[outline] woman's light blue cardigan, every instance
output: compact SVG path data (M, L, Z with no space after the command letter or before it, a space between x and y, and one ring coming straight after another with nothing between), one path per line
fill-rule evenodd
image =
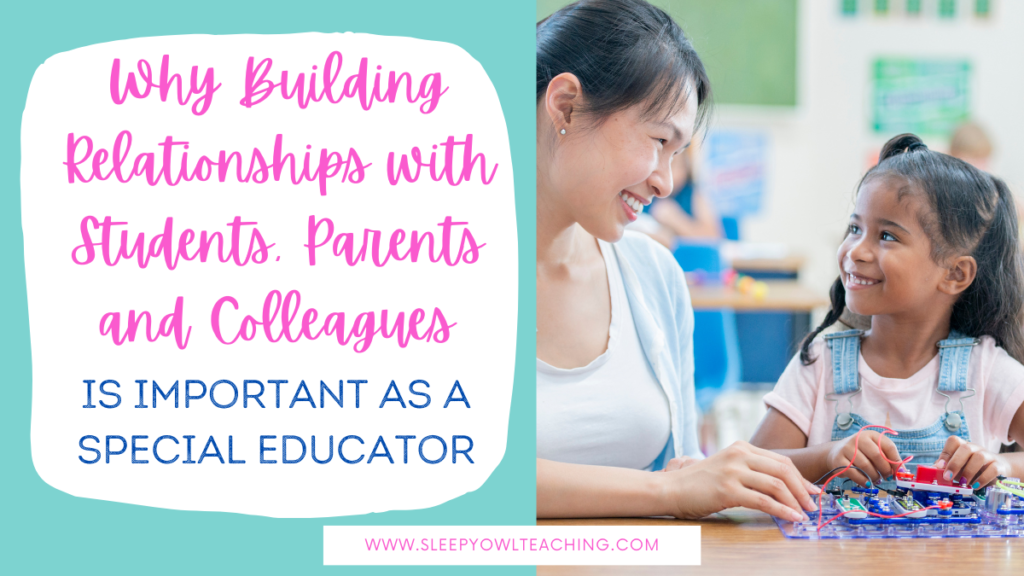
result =
M644 234L627 230L623 238L612 245L617 255L628 300L640 341L653 372L668 398L671 418L670 437L664 449L652 465L652 470L661 470L669 459L681 455L702 458L697 435L697 418L694 388L694 367L693 344L694 317L689 293L682 269L668 250Z

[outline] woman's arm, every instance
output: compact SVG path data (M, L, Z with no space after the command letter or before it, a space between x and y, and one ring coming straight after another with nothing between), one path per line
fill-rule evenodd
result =
M663 475L633 469L573 464L537 459L537 518L574 518L597 517L651 516L672 515L668 502Z
M788 459L742 442L737 443L705 460L695 460L674 471L649 472L620 468L560 463L541 459L537 460L537 514L539 518L573 518L671 515L680 518L697 519L730 507L741 506L761 510L773 515L797 521L807 518L800 508L810 511L817 510L810 494L817 494L818 490L803 479Z

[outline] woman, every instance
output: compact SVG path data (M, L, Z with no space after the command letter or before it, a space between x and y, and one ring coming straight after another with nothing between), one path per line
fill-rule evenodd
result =
M698 450L693 392L692 313L683 273L668 252L645 236L623 230L653 198L667 197L673 188L670 165L673 155L683 152L708 111L709 85L703 65L681 30L664 12L640 0L584 0L558 11L537 26L537 319L538 417L537 508L539 517L582 517L672 515L682 518L698 518L731 506L747 506L797 521L816 508L809 494L816 493L787 459L741 442L703 461Z

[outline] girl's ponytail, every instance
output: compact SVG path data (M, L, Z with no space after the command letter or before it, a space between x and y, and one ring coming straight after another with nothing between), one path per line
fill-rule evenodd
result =
M801 346L800 356L801 360L804 365L809 365L816 360L810 356L810 347L815 337L829 327L837 322L840 318L845 308L845 289L841 277L837 277L830 290L831 307L825 318L819 326L805 337Z
M1014 201L1009 189L1001 179L985 174L994 193L989 222L972 254L977 263L978 272L974 282L961 296L954 306L951 319L951 327L971 336L989 335L1017 361L1024 363L1024 258L1019 247L1018 226Z
M928 150L927 146L924 143L918 136L909 133L905 133L892 138L883 146L878 159L879 164L892 157L900 154L912 152L919 149Z

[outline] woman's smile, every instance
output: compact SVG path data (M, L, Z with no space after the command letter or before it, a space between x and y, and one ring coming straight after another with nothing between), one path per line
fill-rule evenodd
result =
M619 200L628 219L631 222L635 221L645 205L649 204L651 201L643 198L626 190L622 190L618 195Z

